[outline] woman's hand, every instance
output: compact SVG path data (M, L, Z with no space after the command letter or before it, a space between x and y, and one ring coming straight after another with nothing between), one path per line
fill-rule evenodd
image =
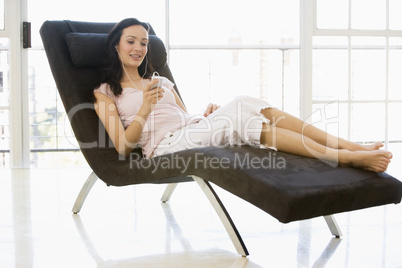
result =
M220 106L215 104L209 103L203 115L205 116L203 117L206 117L214 112L218 109L220 108Z
M148 113L152 112L154 108L156 103L161 99L163 98L164 89L160 88L157 88L151 89L151 87L159 82L158 79L156 79L147 84L143 92L143 107Z

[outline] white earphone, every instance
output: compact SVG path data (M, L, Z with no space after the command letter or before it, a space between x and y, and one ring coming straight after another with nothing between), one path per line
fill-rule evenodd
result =
M137 86L135 84L131 79L126 70L124 66L124 62L122 57L119 52L117 45L115 47L117 54L118 54L121 61L122 68L132 85L138 90ZM143 87L144 87L144 82L142 78L141 82ZM145 71L143 76L144 76L146 72ZM147 67L147 63L146 61L146 65Z

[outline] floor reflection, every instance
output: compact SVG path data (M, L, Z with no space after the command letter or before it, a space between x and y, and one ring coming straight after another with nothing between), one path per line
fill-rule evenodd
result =
M71 208L88 170L51 170L47 169L17 170L0 170L0 267L37 267L41 268L66 267L176 267L327 267L402 267L402 256L400 247L402 239L402 205L389 205L335 215L343 234L341 239L333 238L323 218L319 218L286 224L281 224L267 214L228 193L218 189L218 193L237 226L250 253L246 259L238 255L215 211L205 198L197 185L189 183L179 187L168 204L160 203L159 199L165 188L153 185L140 185L133 187L107 187L100 183L96 185L85 204L84 210L78 215L72 215Z
M166 254L144 256L115 260L104 260L98 253L95 246L87 232L80 215L76 214L72 216L74 222L77 230L88 252L96 263L98 267L171 267L198 267L203 268L207 267L212 268L216 267L245 268L256 268L260 266L251 262L248 258L242 257L232 252L214 248L210 250L197 251L192 249L191 243L184 237L180 226L174 216L169 204L165 203L160 203L166 219L166 231L165 242ZM171 248L172 232L175 239L179 240L183 250L182 252L171 252Z
M13 232L15 244L15 252L14 256L15 260L15 267L32 267L34 262L33 245L32 225L31 210L31 191L30 178L29 174L23 170L17 170L11 173L11 194L12 216ZM25 256L22 258L19 256Z
M325 249L323 251L320 256L315 262L312 267L316 268L320 267L324 267L328 262L334 254L340 244L342 240L341 238L337 238L333 237L329 242Z
M298 267L312 267L316 268L321 267L325 267L325 266L334 254L338 247L342 241L342 238L337 238L333 236L332 237L329 242L313 265L310 265L310 258L312 249L311 242L313 234L312 229L312 220L299 221L297 254L298 258Z

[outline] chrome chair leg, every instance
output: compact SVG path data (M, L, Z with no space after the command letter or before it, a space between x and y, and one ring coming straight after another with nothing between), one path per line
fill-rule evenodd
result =
M326 215L328 216L324 216L324 220L325 219L328 226L332 234L333 235L338 238L340 238L342 235L342 233L339 226L336 221L334 216L332 215Z
M92 172L88 177L86 181L82 187L77 197L73 207L72 211L74 214L78 214L80 211L82 207L85 200L93 186L97 180L98 178L94 172L92 170Z
M161 201L164 203L168 202L170 199L170 198L172 195L178 184L179 183L170 183L166 188L161 198Z
M203 180L202 178L196 176L192 176L193 178L198 184L214 208L220 218L234 245L239 255L245 256L249 255L248 251L237 229L224 206L214 190L208 181Z

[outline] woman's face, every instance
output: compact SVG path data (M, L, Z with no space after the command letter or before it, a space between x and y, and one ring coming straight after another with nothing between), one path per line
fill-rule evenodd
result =
M148 34L144 27L140 25L134 25L124 29L121 36L119 43L116 47L120 59L123 63L126 68L138 68L141 64L147 53L148 38Z

